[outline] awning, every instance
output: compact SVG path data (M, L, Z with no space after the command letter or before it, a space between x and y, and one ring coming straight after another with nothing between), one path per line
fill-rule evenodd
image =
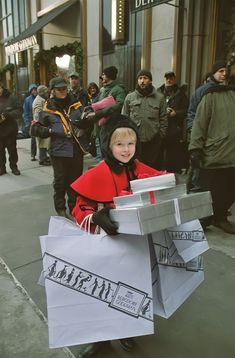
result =
M46 14L44 15L31 25L24 31L19 35L17 36L5 46L6 54L8 55L25 50L28 48L33 47L37 42L36 37L36 33L58 16L61 14L72 5L76 2L78 1L76 0L70 0Z

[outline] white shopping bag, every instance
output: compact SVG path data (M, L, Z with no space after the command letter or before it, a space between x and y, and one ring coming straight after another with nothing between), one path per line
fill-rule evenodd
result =
M200 255L209 249L209 246L202 227L199 220L195 220L167 229L166 231L175 244L178 254L182 257L185 262L187 262Z
M201 283L204 279L204 275L201 256L199 256L186 263L183 260L179 255L175 246L171 238L167 235L165 231L162 231L157 233L150 235L149 241L151 257L152 276L153 290L154 314L165 318L169 318L183 303L194 291Z
M78 228L78 235L74 233L75 228L73 223L60 218L61 229L60 234L56 223L57 219L52 219L49 230L50 235L40 237L43 259L43 265L45 277L48 314L49 340L49 347L54 348L80 344L149 334L153 333L152 287L148 242L145 237L121 235L110 237L106 235L90 235ZM54 228L57 235L53 235L53 226ZM73 233L66 236L66 232Z

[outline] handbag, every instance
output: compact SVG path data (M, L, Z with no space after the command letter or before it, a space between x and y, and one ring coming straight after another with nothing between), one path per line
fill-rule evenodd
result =
M49 338L49 347L55 348L142 335L153 333L152 286L148 242L146 238L132 235L118 235L115 239L103 233L99 234L91 234L83 230L79 226L64 218L58 217L52 217L50 221L48 235L40 237L47 302Z
M114 105L116 102L113 96L111 94L103 99L97 102L91 104L92 109L96 112L96 111L101 110ZM98 120L98 125L101 126L107 122L108 118L109 117L103 117Z

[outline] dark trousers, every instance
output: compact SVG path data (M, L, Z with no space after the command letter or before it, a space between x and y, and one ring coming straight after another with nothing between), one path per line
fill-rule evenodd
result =
M31 137L31 157L35 157L37 153L37 144L36 139L35 137Z
M207 190L211 191L213 206L214 216L215 220L222 220L226 218L227 212L234 202L235 200L235 168L221 168L217 169L201 169L200 172L201 183L203 190Z
M67 196L67 202L70 212L70 214L76 203L77 193L69 185L78 178L82 174L83 170L83 154L80 149L77 149L75 153L73 158L63 157L59 157L51 156L51 158L54 174L54 179L53 183L54 191L54 206L56 211L66 209L66 194Z
M0 139L0 168L5 168L6 162L6 154L5 149L7 149L9 156L9 160L10 168L12 169L17 167L18 158L16 140L16 135L12 135L14 136L8 136Z
M151 167L156 169L160 169L161 164L160 161L160 151L162 139L161 139L160 135L156 135L151 141L145 142L141 142L141 153L139 159L145 164Z

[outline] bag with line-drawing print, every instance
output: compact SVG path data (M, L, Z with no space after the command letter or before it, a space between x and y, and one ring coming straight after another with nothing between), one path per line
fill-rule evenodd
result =
M48 314L49 346L53 348L122 338L149 334L153 333L152 285L148 242L146 237L122 234L112 237L105 234L90 234L82 230L74 223L61 217L51 217L48 235L40 237L42 251Z

